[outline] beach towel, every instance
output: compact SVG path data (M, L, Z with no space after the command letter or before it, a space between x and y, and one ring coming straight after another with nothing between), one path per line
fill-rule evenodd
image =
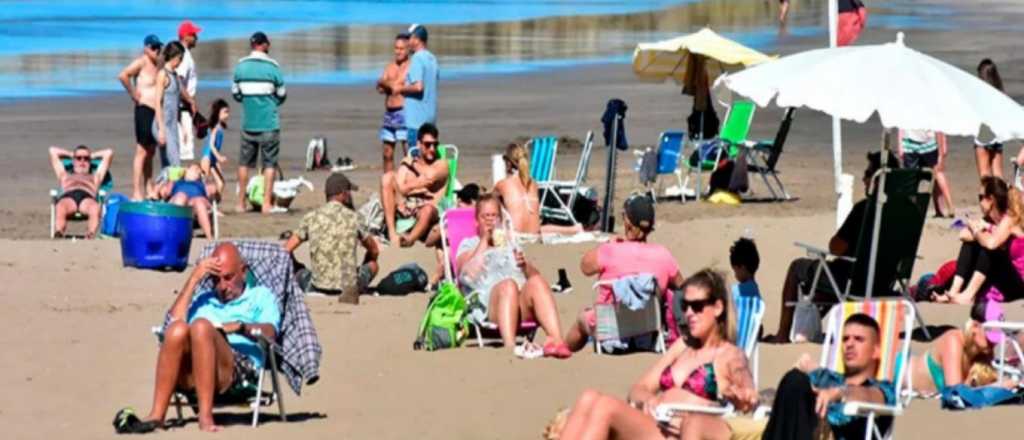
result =
M1010 390L999 386L969 387L963 383L943 389L941 399L942 409L953 410L978 409L993 406L1011 404L1019 405L1024 403L1024 392Z
M657 288L657 281L653 274L638 274L619 278L612 283L612 289L616 302L624 306L633 312L644 308Z

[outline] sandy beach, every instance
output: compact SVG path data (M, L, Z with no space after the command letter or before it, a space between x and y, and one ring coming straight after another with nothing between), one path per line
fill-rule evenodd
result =
M186 275L123 268L117 240L48 240L47 189L55 183L44 154L46 146L86 144L115 149L113 170L117 192L130 191L132 147L131 103L123 93L77 98L41 99L0 103L0 185L6 189L0 209L0 290L4 373L0 378L0 429L6 439L115 437L109 422L119 407L132 406L145 413L150 406L157 342L148 329L159 323ZM365 297L359 306L342 305L329 298L307 297L324 351L320 380L297 397L288 390L285 397L292 421L284 425L271 418L257 429L249 429L247 413L220 419L231 426L218 437L254 440L288 437L362 439L376 438L535 439L557 410L570 405L586 387L620 395L657 359L653 353L601 358L587 349L566 360L517 361L507 350L467 348L430 353L410 349L428 297L416 293L406 297ZM596 64L514 75L468 77L442 83L439 111L442 141L460 146L460 181L490 183L490 156L512 140L545 134L582 139L589 129L598 133L606 100L619 97L628 103L627 134L633 147L653 144L662 130L682 128L691 104L674 85L637 83L627 64ZM728 244L748 231L756 239L763 260L757 278L768 306L763 325L769 334L777 327L782 281L789 262L803 253L792 244L796 240L824 245L834 229L830 120L818 112L798 111L779 168L787 190L798 199L784 203L748 203L738 207L674 202L658 203L658 224L652 240L670 248L685 275L707 266L728 271ZM270 239L296 226L303 213L323 202L322 185L327 173L302 171L306 143L313 135L327 136L332 156L351 156L360 166L348 175L364 188L356 196L358 204L376 190L380 174L377 134L382 102L371 86L289 86L289 98L282 110L282 166L287 177L304 176L315 183L317 191L300 195L291 213L266 217L253 214L229 214L222 218L222 236ZM955 7L962 19L944 30L907 30L908 45L972 72L982 57L997 59L1008 93L1020 102L1024 96L1024 65L1017 46L1020 34L1007 29L1024 15L1019 2L927 0L914 7ZM957 413L940 410L937 400L915 400L895 424L896 438L1017 438L1009 418L1020 412L1014 407ZM592 283L579 272L579 256L593 245L527 246L526 255L551 280L559 268L567 269L575 291L556 297L563 328L593 299ZM951 138L948 172L958 213L977 213L975 167L970 138ZM914 272L916 277L955 257L959 243L947 220L929 219ZM863 169L865 153L878 148L881 129L876 118L863 125L844 123L844 171L858 176ZM818 355L819 345L761 345L760 387L771 388L802 352ZM383 274L408 261L433 268L433 252L420 247L385 250L381 260ZM924 304L920 310L930 325L963 325L967 308ZM781 113L775 109L758 109L751 137L773 138ZM620 156L617 201L639 187L632 169L632 154ZM787 54L822 45L820 38L781 36L771 53ZM579 159L579 149L559 150L557 178L570 179ZM590 185L603 183L605 147L599 140L588 179ZM224 144L232 168L238 155L238 110ZM895 41L895 30L868 28L859 44ZM157 434L163 438L195 438L199 431L193 418L187 426ZM201 90L204 105L228 90ZM1008 306L1009 318L1024 319L1020 303ZM767 193L760 181L751 179L755 192ZM193 257L207 240L195 239ZM913 351L920 353L927 345L915 341ZM234 206L234 194L227 195L224 206ZM234 171L228 173L228 188L234 188ZM1018 145L1008 145L1007 155L1016 154ZM992 28L980 33L974 23Z

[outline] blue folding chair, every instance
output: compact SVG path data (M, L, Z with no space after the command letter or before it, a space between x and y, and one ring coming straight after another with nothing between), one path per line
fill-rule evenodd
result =
M556 137L552 136L545 136L543 137L537 137L527 142L526 147L530 152L530 171L531 179L540 184L545 183L554 179L555 161L557 153L558 141Z
M765 309L765 304L762 298L758 296L735 296L733 300L736 313L737 331L736 346L741 348L747 356L756 389L758 385L759 357L758 343L760 330Z
M659 144L657 152L656 173L654 184L656 184L657 188L650 183L646 184L646 191L650 193L652 200L657 200L657 194L661 191L660 180L658 177L662 175L672 174L676 175L677 187L682 202L685 202L686 196L683 190L685 188L680 163L683 153L685 142L685 133L681 131L664 131L659 136Z

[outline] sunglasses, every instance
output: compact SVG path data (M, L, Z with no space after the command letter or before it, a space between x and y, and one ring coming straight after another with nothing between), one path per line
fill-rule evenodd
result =
M424 147L435 147L439 145L440 144L436 141L430 142L424 141L420 142L420 143L424 145Z
M87 161L91 159L91 157L87 155L84 156L80 155L76 155L72 158L77 161Z
M684 298L681 303L681 311L685 313L688 309L693 311L695 313L702 313L704 309L708 306L713 304L715 300L711 298L707 298L699 300L693 300L691 301Z

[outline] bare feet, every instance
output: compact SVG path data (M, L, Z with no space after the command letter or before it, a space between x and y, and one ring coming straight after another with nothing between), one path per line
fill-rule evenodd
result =
M412 238L407 235L402 235L399 239L400 246L403 247L409 247L413 246L416 242Z
M206 432L218 432L222 430L221 426L215 424L213 417L211 415L207 416L199 416L199 426L201 431Z
M235 209L236 211L236 213L244 213L247 211L246 206L243 201L243 203L241 203L237 204Z

